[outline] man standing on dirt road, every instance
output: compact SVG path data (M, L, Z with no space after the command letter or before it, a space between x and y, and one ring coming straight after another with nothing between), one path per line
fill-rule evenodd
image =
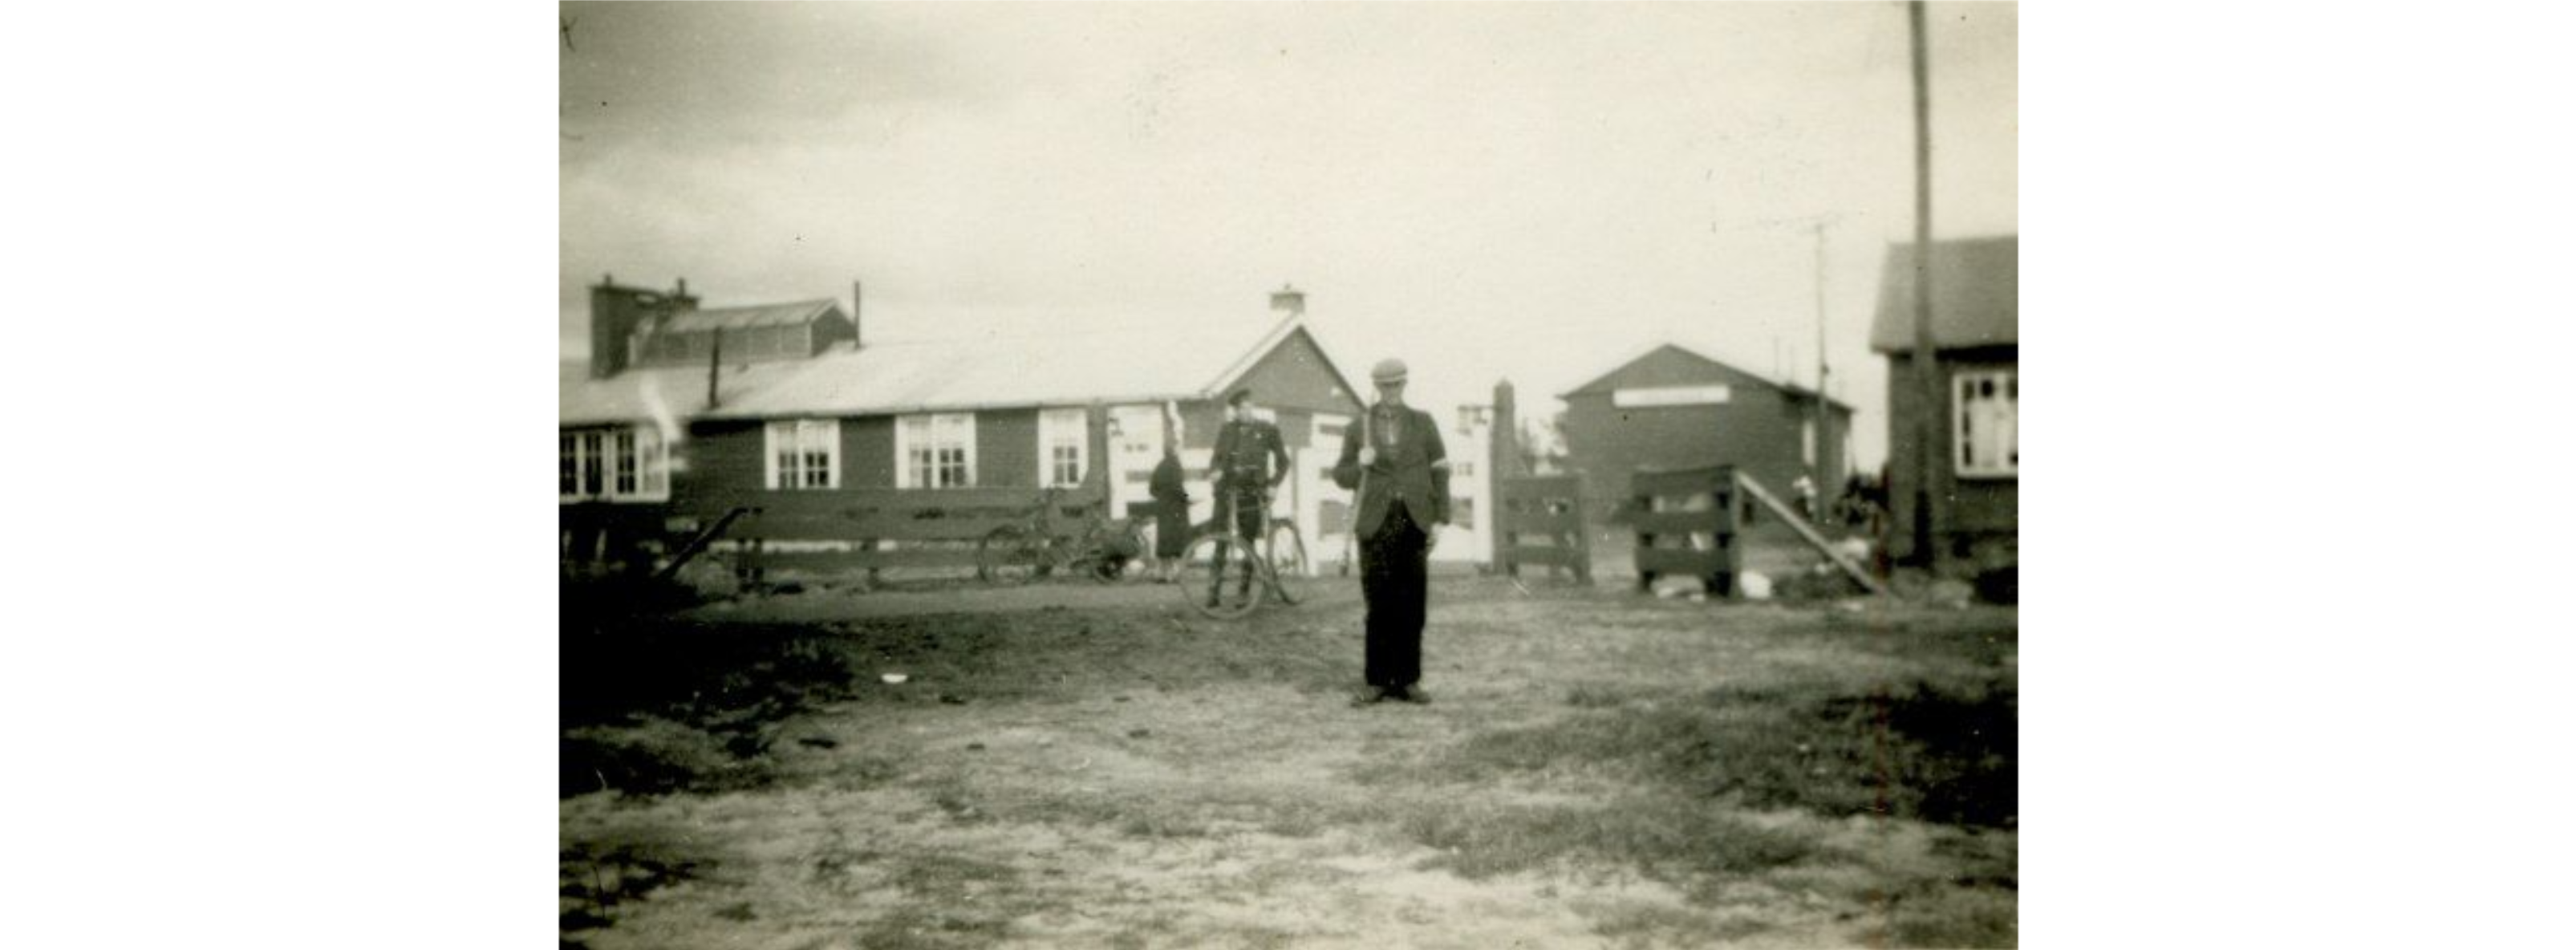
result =
M1392 357L1377 364L1371 372L1379 399L1363 416L1359 425L1345 430L1341 454L1332 474L1337 484L1358 493L1355 529L1361 541L1362 584L1366 607L1365 690L1353 700L1358 706L1387 701L1427 703L1430 697L1420 687L1420 644L1427 611L1427 558L1449 509L1448 468L1442 436L1430 415L1403 403L1408 367Z

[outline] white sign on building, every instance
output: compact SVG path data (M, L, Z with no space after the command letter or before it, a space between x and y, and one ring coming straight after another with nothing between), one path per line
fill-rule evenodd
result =
M1729 401L1731 391L1727 385L1707 385L1618 389L1613 392L1613 405L1620 408L1722 404Z

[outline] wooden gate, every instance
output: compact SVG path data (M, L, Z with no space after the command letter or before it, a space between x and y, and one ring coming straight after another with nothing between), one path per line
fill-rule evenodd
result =
M1582 511L1580 477L1573 475L1499 477L1492 481L1500 495L1494 521L1498 566L1509 576L1517 577L1521 564L1547 565L1552 576L1569 568L1578 582L1591 583L1591 553Z
M1631 521L1635 534L1635 560L1641 590L1650 590L1659 577L1667 574L1699 578L1711 595L1734 596L1741 567L1740 494L1732 465L1667 471L1640 470L1630 478Z

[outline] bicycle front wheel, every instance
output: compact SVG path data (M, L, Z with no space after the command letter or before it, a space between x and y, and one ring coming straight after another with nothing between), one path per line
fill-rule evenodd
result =
M1268 538L1268 552L1270 563L1276 575L1276 591L1284 604L1295 604L1300 600L1305 582L1312 567L1299 530L1293 522L1281 521L1273 525Z
M1257 577L1253 556L1239 540L1229 535L1210 534L1193 541L1183 552L1180 590L1192 607L1203 615L1220 619L1232 619L1246 615L1258 606L1263 586Z

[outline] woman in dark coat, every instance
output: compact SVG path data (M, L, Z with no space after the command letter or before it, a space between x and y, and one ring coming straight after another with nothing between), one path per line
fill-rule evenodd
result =
M1184 471L1176 449L1167 438L1163 458L1150 476L1149 493L1158 504L1156 523L1156 555L1160 568L1159 582L1169 583L1178 573L1181 557L1189 540L1189 501L1184 480Z

